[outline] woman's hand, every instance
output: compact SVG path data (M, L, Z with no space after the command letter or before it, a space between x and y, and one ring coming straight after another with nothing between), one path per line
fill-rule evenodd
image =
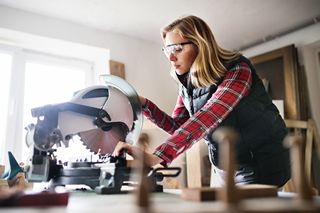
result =
M112 155L115 156L119 156L122 150L125 149L127 154L131 155L134 159L140 159L143 155L143 153L146 159L145 160L147 166L151 167L156 165L162 162L163 160L155 155L151 154L146 152L140 148L121 141L120 141L115 148Z

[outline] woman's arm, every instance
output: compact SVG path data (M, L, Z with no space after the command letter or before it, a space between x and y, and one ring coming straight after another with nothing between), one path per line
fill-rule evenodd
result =
M145 117L147 118L160 128L166 131L167 133L172 134L184 123L189 119L189 114L183 103L181 96L178 96L177 102L173 111L172 116L167 115L167 114L160 109L151 101L147 99L144 99L143 112Z

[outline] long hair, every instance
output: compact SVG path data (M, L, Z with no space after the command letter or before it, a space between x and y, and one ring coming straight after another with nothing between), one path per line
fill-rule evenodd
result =
M240 53L224 49L219 46L216 41L211 30L207 24L201 19L195 16L190 15L190 16L183 17L176 20L162 29L161 30L162 39L165 40L167 33L172 31L179 34L182 37L190 41L197 47L198 51L197 55L190 71L191 79L191 83L196 87L200 87L209 86L216 83L224 76L227 71L222 62L227 61L234 60L240 57Z

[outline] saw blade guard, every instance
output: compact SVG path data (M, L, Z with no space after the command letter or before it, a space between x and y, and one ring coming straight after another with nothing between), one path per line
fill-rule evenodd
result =
M141 105L138 96L132 86L130 85L124 80L115 76L109 75L107 76L103 76L106 85L88 88L75 95L71 102L77 104L84 105L101 109L101 113L92 123L92 117L80 116L78 113L62 112L59 118L59 125L63 131L64 136L64 131L71 133L73 133L77 130L81 139L88 148L94 153L111 154L119 141L121 141L133 144L137 142L142 126L142 114ZM73 126L69 121L75 122ZM80 125L82 129L78 129Z
M100 78L105 84L108 88L115 88L120 91L121 91L122 94L125 94L125 96L129 102L133 113L133 125L131 129L127 135L126 138L125 142L132 144L136 144L138 142L139 136L141 132L143 124L143 120L142 109L139 97L136 91L135 90L128 82L121 78L113 75L101 75ZM105 107L108 107L108 104L106 103Z

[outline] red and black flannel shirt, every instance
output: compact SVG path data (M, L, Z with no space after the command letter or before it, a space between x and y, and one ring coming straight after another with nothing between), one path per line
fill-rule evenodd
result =
M190 117L188 112L183 103L181 95L179 96L171 117L157 107L154 103L146 99L146 103L143 107L143 113L148 119L171 135L164 143L157 147L153 154L163 159L162 165L166 166L172 162L172 160L189 148L195 143L206 136L210 132L216 128L228 115L237 105L244 96L248 95L252 82L252 76L250 67L245 63L241 62L226 73L224 79L220 85L218 85L217 90L202 108L192 116Z

